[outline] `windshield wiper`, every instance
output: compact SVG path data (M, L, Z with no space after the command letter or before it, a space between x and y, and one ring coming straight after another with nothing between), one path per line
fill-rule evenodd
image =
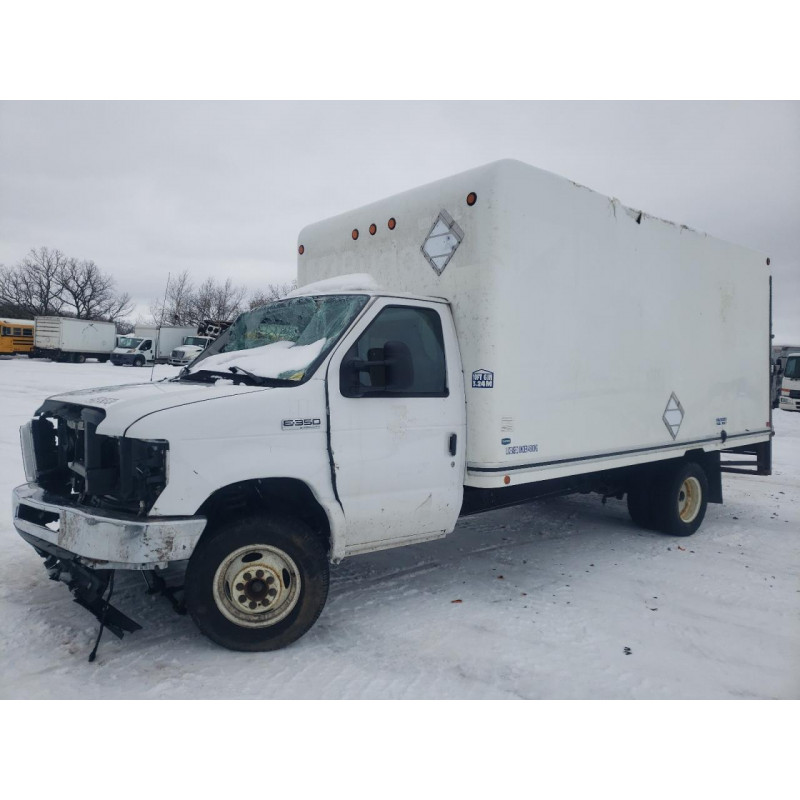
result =
M215 370L201 369L179 375L178 380L201 381L218 378L231 379L238 383L243 381L258 386L292 386L297 385L297 381L260 376L238 366L228 367L228 372Z
M257 385L265 385L266 378L262 376L259 376L239 366L234 365L229 367L228 370L233 373L236 374L240 373L248 377Z

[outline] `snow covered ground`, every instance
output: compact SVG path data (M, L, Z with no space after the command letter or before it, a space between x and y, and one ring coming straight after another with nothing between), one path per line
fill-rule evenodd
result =
M800 698L800 414L775 411L774 473L770 478L724 475L725 505L711 506L699 533L684 540L641 531L629 521L624 502L601 504L597 495L568 497L525 507L491 512L463 521L449 538L432 543L351 558L334 568L328 604L316 626L293 646L275 653L250 654L226 652L199 635L189 618L176 615L165 599L146 595L140 575L119 572L113 603L145 627L121 641L106 632L95 664L86 663L98 629L94 618L72 602L66 586L48 580L40 558L15 532L10 519L10 489L24 480L17 431L47 395L66 390L147 380L151 371L89 362L81 366L18 358L0 362L0 698ZM156 379L178 371L164 365L155 369Z

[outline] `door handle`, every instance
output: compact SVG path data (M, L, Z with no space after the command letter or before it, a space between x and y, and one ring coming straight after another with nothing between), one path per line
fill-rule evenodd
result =
M455 456L457 451L457 434L454 433L449 436L449 451L451 456Z

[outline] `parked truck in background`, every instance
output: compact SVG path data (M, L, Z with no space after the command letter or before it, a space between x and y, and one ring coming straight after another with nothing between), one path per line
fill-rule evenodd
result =
M27 482L13 492L14 525L44 558L50 577L66 581L78 601L122 630L136 626L102 599L114 569L158 571L176 562L186 563L185 601L194 622L212 641L237 650L271 650L293 642L315 623L327 599L330 564L352 555L440 538L452 532L460 516L573 491L626 498L632 520L645 528L680 537L696 532L710 503L722 503L722 472L721 453L732 452L759 474L770 474L772 429L769 391L770 263L762 255L653 217L567 180L517 162L503 160L360 208L305 228L298 239L298 290L283 299L244 313L178 377L168 381L61 394L47 399L20 432Z
M782 373L782 378L779 401L780 409L790 411L800 411L800 347L796 352L790 352L785 355L785 366Z
M194 326L143 326L137 325L132 335L121 339L111 356L112 364L121 365L143 366L154 363L166 363L175 347L180 345L197 330Z
M192 335L186 337L181 345L175 348L170 352L169 359L169 364L175 366L185 366L191 363L214 341L214 337L206 335Z
M76 318L53 316L36 316L35 321L33 356L50 358L62 362L82 363L88 358L94 358L102 362L107 361L116 345L116 328L113 322L94 321Z

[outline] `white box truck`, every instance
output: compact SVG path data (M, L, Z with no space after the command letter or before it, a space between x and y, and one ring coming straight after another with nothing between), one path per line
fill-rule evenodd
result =
M185 602L200 631L226 648L264 651L284 646L308 631L322 611L328 591L329 565L351 555L443 537L453 531L459 516L573 491L626 498L635 523L677 537L695 533L710 503L722 502L721 451L734 451L735 469L770 472L771 410L769 398L770 276L764 256L633 210L570 181L517 162L501 161L402 194L305 228L298 239L299 289L287 298L244 313L179 377L170 381L69 393L49 398L20 432L28 483L13 490L14 523L19 533L45 557L50 576L67 582L77 600L124 631L136 625L102 599L113 569L159 570L174 562L186 562Z
M167 363L174 349L184 343L197 329L193 326L146 326L136 325L132 335L125 337L118 344L111 356L111 360L114 365L122 365L143 366L154 363Z
M82 363L88 358L95 358L102 362L107 361L116 344L116 328L114 322L93 321L82 319L54 316L36 316L35 321L35 329L33 355L37 357L44 357L59 361Z

